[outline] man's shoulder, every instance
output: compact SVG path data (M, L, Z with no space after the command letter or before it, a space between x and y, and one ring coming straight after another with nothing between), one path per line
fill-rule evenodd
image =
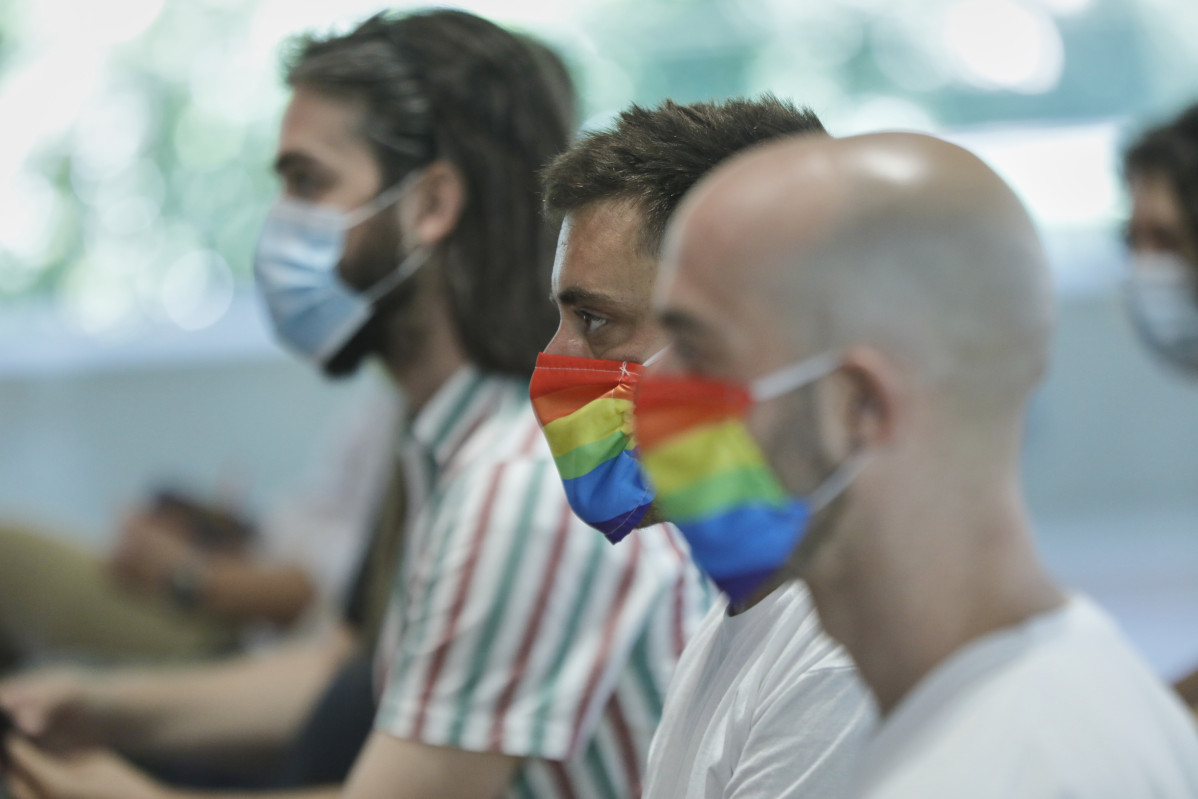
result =
M805 584L795 582L780 587L756 605L738 614L728 615L726 602L718 602L704 618L694 638L685 651L680 668L686 670L718 670L727 684L739 684L760 693L801 692L807 683L820 676L844 675L845 679L856 680L854 664L846 651L824 632Z
M677 774L703 773L721 781L721 793L770 796L839 795L873 717L867 692L844 651L822 632L805 586L795 584L781 587L751 608L730 617L722 600L713 607L685 652L670 690L650 769L650 781L655 791L675 782ZM693 779L673 795L701 795L702 787Z
M870 763L888 786L933 786L979 784L995 781L1006 790L987 795L1037 795L1024 791L1056 784L1073 791L1080 785L1126 786L1125 795L1142 795L1152 783L1137 783L1135 774L1157 774L1162 781L1190 779L1191 788L1198 790L1198 738L1181 708L1104 613L1087 600L1075 597L1061 608L1009 631L1001 631L974 644L927 678L892 715L871 744ZM1038 780L1026 786L1004 782L1013 774L1034 775ZM958 773L949 763L974 763L969 774ZM1188 753L1170 763L1169 754ZM1090 779L1097 771L1106 774L1099 780ZM1187 796L1166 791L1152 795Z

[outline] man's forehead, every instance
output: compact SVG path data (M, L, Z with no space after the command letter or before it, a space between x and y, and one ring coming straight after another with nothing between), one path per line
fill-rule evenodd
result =
M561 278L561 274L563 266L564 256L570 234L571 226L571 216L567 215L562 221L557 242L551 276L551 283L553 292L556 293L560 290Z
M726 295L685 263L673 258L664 262L655 282L652 300L655 314L662 323L676 333L691 335L707 334L716 325L715 321L721 314L718 305L722 295Z
M656 271L656 259L645 253L641 245L641 213L633 204L620 201L599 201L569 213L565 216L559 235L552 276L554 294L573 287L611 294L644 294L643 301L648 301L649 288Z
M749 262L761 256L750 247L745 247L742 235L730 235L723 240L710 229L697 229L695 216L675 220L667 236L662 265L655 284L653 296L654 314L676 339L699 347L708 357L715 351L728 352L752 345L753 337L771 327L766 317L772 305L762 293L768 283L757 274L758 265Z
M359 131L363 108L361 102L352 98L337 96L297 86L288 104L281 123L278 147L278 157L296 154L314 158L331 157L353 153L370 152L369 144Z

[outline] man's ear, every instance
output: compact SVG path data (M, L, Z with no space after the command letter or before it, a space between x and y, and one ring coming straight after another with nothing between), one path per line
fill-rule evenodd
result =
M845 383L843 389L847 396L841 406L845 415L845 427L856 447L878 448L886 445L895 435L902 407L902 382L890 362L877 350L866 347L852 347L845 351L841 370Z
M456 228L465 204L466 194L465 180L456 166L444 160L437 160L424 168L420 176L399 202L398 209L405 247L412 249L418 246L433 247L440 243Z

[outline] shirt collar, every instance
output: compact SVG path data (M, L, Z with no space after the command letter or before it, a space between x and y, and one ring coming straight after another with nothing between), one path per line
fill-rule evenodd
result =
M457 370L434 394L410 422L408 433L410 441L426 451L439 468L444 468L465 439L494 408L497 379L488 376L472 366L466 365Z

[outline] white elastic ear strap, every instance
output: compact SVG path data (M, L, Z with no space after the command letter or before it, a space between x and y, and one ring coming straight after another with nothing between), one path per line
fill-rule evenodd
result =
M396 202L424 173L425 169L418 169L411 172L398 182L358 208L344 214L342 218L343 228L348 230L373 216Z
M667 345L643 361L642 365L646 367L650 366L667 353L670 349L672 345Z
M428 261L433 248L419 247L414 250L400 263L395 268L367 290L361 294L368 302L373 304L381 299L407 279Z
M840 365L840 356L833 352L828 352L805 359L756 379L750 385L751 397L757 402L763 402L783 395L830 373Z
M865 466L867 458L863 451L858 450L846 458L821 485L808 495L807 500L813 513L820 511L846 490L859 475Z

